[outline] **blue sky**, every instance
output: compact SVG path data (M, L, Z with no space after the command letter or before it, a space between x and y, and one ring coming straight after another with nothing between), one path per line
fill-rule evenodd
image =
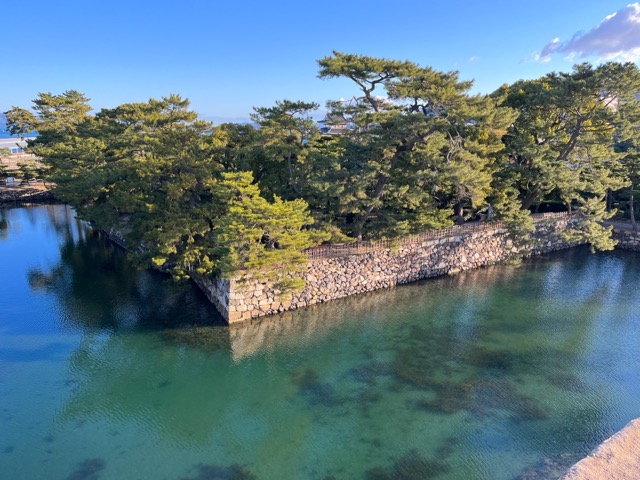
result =
M1 7L4 69L0 79L0 112L14 105L27 107L39 91L58 93L71 88L86 93L95 109L177 93L192 100L192 108L202 116L218 120L246 119L254 106L269 106L279 99L312 100L322 104L329 99L347 98L357 93L346 80L318 80L316 60L335 51L409 60L441 70L459 70L462 79L475 79L474 92L489 93L500 85L522 78L535 78L553 70L569 70L575 61L612 59L637 61L640 57L640 4L611 0L537 0L533 2L458 0L332 1L221 1L213 0L153 1L31 1L9 0Z

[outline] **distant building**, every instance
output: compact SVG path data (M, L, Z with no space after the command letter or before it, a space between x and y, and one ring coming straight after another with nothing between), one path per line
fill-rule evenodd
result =
M327 114L324 119L318 122L324 125L320 129L321 132L326 135L336 135L343 134L349 131L348 122L342 114L328 113Z
M4 150L4 149L8 150L12 154L20 154L24 153L24 149L27 145L27 141L16 138L0 138L0 150Z

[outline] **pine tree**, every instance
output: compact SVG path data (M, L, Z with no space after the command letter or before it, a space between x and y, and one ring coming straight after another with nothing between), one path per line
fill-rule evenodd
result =
M267 201L260 193L258 186L252 183L252 176L249 172L223 174L223 181L217 185L218 196L226 204L226 212L214 229L211 240L215 257L219 259L217 269L225 277L242 270L248 270L255 275L264 275L274 280L280 289L300 288L303 284L298 274L306 265L306 257L303 250L328 239L328 235L323 231L305 229L314 222L303 199L285 201L276 196L272 202Z
M597 207L596 203L605 201L607 191L620 189L627 183L622 174L621 157L615 146L620 119L617 108L623 102L637 102L633 94L640 90L640 83L637 68L632 64L607 63L595 68L586 63L575 66L572 73L551 73L537 80L516 82L513 86L504 86L499 91L499 95L506 95L504 104L517 110L520 114L505 136L508 155L500 168L503 178L509 178L513 187L519 190L523 209L527 209L547 199L558 198L571 210L575 209L582 217L581 226L573 236L580 234L583 241L590 242L597 248L609 248L610 244L602 238L607 233L599 227L599 223L610 215L604 213L606 208Z
M500 133L509 122L508 108L499 113L494 100L467 95L472 83L459 81L457 72L441 72L409 62L384 59L334 52L333 56L319 60L321 78L345 77L351 79L361 91L361 95L347 104L336 102L328 104L336 113L345 116L356 128L346 135L349 142L345 147L344 168L353 175L344 184L342 207L353 236L391 236L450 225L451 213L443 209L455 207L459 219L464 218L464 205L482 207L490 190L492 157L503 148Z
M255 107L251 119L259 125L258 140L262 146L262 158L264 168L270 175L263 174L260 179L261 186L273 194L286 198L297 198L304 197L307 180L307 167L306 162L312 142L318 139L320 133L315 121L310 117L310 113L319 107L318 103L298 101L283 100L277 101L274 107Z

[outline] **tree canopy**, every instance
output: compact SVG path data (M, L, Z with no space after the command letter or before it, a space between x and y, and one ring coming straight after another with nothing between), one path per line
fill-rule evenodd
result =
M257 125L228 123L216 126L201 120L189 107L189 101L177 95L92 112L87 96L76 91L38 94L30 110L17 106L6 112L9 131L18 137L37 130L38 136L28 141L28 150L40 158L42 167L24 166L25 173L54 181L57 197L75 207L79 215L104 230L116 229L123 235L133 257L143 265L154 265L179 277L214 274L229 276L246 269L283 281L283 288L300 287L299 282L282 273L298 271L305 260L302 250L322 242L393 237L477 219L480 213L506 220L522 233L530 227L530 211L551 206L579 213L579 223L570 238L591 243L595 249L613 248L609 230L601 224L619 208L634 221L639 180L640 73L633 63L577 64L572 72L550 73L540 78L505 85L489 95L471 95L472 82L461 80L457 71L443 72L408 61L334 52L318 61L320 79L347 78L359 93L348 100L328 100L325 115L348 126L337 135L325 135L314 119L319 103L285 99L266 107L255 107L250 119Z

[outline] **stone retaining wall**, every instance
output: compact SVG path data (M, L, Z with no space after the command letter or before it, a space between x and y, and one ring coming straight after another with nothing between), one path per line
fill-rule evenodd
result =
M41 203L53 201L54 197L51 191L47 189L28 187L8 187L0 186L0 204L9 203L13 204L20 203Z
M461 230L459 234L415 242L401 243L394 247L378 249L363 253L336 257L309 260L302 275L306 285L302 291L285 294L276 289L271 281L248 276L244 276L229 280L210 278L193 279L229 323L281 312L335 299L441 275L450 274L516 258L573 247L557 234L569 227L572 221L569 217L536 221L536 230L530 243L523 247L515 246L507 230L499 224L495 229L489 225L480 230Z
M640 232L634 231L630 229L615 227L614 228L612 237L618 241L616 248L635 251L640 251Z
M620 431L602 443L595 451L572 467L560 480L636 480L640 478L640 440L640 419L635 419L628 424Z

